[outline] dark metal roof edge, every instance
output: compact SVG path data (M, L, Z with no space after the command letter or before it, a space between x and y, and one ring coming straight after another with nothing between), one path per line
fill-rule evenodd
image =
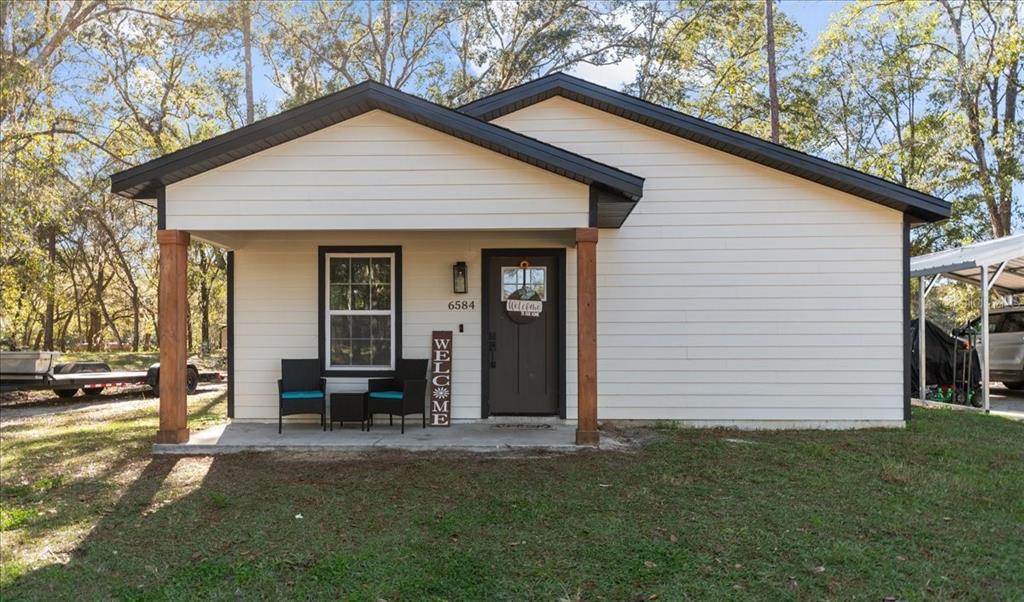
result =
M895 208L927 221L937 221L949 217L951 206L947 201L854 169L703 120L563 73L555 73L464 105L457 110L480 119L488 121L558 95L631 120L767 166L881 204L894 203ZM822 180L811 179L806 172L814 173Z
M292 136L291 131L318 120L328 118L331 126L355 115L341 115L348 109L357 115L373 109L379 109L557 174L587 184L598 183L616 190L633 199L641 198L643 191L643 178L503 127L483 121L375 82L364 82L346 89L117 173L111 175L111 191L134 199L165 182L163 178L173 172L194 167L202 160L211 160L216 164L172 180L178 181L238 159L234 157L218 162L230 153L250 144L261 146L256 152L301 137L302 133ZM285 132L288 138L275 143L259 144Z

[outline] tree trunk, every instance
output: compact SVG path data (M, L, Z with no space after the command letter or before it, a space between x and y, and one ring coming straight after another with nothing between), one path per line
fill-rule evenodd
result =
M246 123L251 124L254 120L254 102L253 79L251 12L250 6L248 2L241 2L241 25L243 46L245 77L246 117Z
M133 289L132 294L133 328L132 341L132 351L137 353L140 349L141 329L141 322L140 309L141 301L137 289Z
M102 319L95 302L90 305L88 319L88 328L86 344L87 351L96 351L99 337L102 327Z
M765 0L766 42L768 73L769 103L770 115L771 141L777 144L780 142L779 107L777 84L776 56L775 45L774 21L773 6L774 0Z
M54 327L56 284L56 227L48 226L46 235L48 258L45 314L43 324L43 348L48 351L53 350L54 344Z
M63 321L58 339L60 343L58 348L62 352L68 352L68 347L67 343L68 339L68 335L67 333L71 322L77 313L73 311L68 311L67 317Z
M210 341L209 337L210 329L210 300L209 271L211 263L207 254L206 249L199 249L199 277L200 338L201 349L205 350L210 348Z
M106 277L104 266L101 264L98 268L98 273L97 277L93 277L92 272L87 269L87 272L92 280L95 293L95 302L98 306L102 316L116 339L119 348L123 347L124 341L114 320L107 308L105 293L108 284L113 275Z
M963 34L963 12L965 5L955 7L947 0L939 0L945 9L954 34L955 56L958 67L954 86L967 126L973 158L972 163L981 192L981 196L987 208L994 238L999 238L1010 234L1010 222L1003 219L996 193L998 179L988 165L987 147L982 131L982 116L978 106L979 84L970 80L972 69L968 62L967 46Z

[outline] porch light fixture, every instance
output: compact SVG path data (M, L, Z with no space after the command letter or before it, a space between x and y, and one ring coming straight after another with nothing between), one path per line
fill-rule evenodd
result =
M453 265L453 292L457 294L464 294L468 292L468 271L466 262L459 261Z

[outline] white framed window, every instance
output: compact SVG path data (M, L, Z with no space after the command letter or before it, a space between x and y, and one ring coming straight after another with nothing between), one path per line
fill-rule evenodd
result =
M356 371L391 370L395 367L397 330L396 252L327 252L324 256L323 321L325 369L329 371Z

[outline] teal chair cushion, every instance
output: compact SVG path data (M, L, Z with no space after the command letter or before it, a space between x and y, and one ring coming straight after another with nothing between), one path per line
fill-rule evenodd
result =
M281 393L281 398L286 400L291 399L318 399L323 398L324 394L320 391L290 391Z
M403 393L398 391L379 391L375 392L372 392L368 395L372 398L381 399L386 399L399 400L403 398Z

